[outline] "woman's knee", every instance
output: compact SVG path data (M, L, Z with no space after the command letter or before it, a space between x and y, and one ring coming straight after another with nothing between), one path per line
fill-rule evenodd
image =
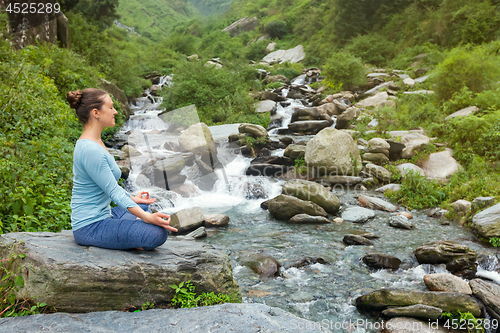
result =
M146 249L153 249L164 244L166 241L168 237L168 232L165 228L158 226L155 225L154 231L152 233L148 246L142 248Z
M138 204L144 211L152 213L151 209L150 208L147 204Z

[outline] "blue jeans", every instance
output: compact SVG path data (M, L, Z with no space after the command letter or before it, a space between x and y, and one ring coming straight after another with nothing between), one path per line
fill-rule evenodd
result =
M120 207L113 207L111 210L112 216L73 231L74 239L79 245L88 246L93 246L111 249L116 249L123 250L141 247L145 250L151 250L165 243L168 236L168 232L165 228L155 225L147 223ZM152 213L147 204L138 204L145 211Z

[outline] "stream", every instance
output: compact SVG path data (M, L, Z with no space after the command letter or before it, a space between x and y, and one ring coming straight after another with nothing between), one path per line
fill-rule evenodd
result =
M234 147L227 140L228 135L237 132L237 124L210 127L213 136L218 145L218 156L225 168L215 170L219 177L212 191L200 191L188 198L162 188L137 183L137 178L148 156L167 155L173 153L163 147L166 141L175 141L177 136L167 133L168 125L159 118L161 98L148 96L140 98L131 107L134 113L117 134L115 138L131 142L144 155L131 159L131 171L125 187L131 194L143 189L158 200L150 207L171 214L183 208L202 207L205 214L226 214L231 218L228 226L217 229L208 229L208 237L195 241L209 244L226 252L231 260L234 278L240 286L244 302L257 302L280 308L301 317L317 322L341 323L360 320L378 321L358 311L354 305L355 298L371 290L386 287L405 287L422 290L427 290L422 277L427 274L447 272L444 265L419 265L412 253L417 247L427 242L443 239L457 242L477 251L479 264L478 275L487 277L500 283L500 267L498 250L480 244L476 236L453 222L429 217L422 211L412 211L414 230L395 229L387 225L387 221L394 213L376 211L376 217L363 224L356 224L348 222L324 224L294 225L272 218L269 212L260 207L261 202L279 195L284 181L268 177L245 176L245 171L252 159L234 153ZM252 270L238 263L238 254L246 249L264 253L275 258L283 265L280 277L263 281ZM384 253L395 256L403 261L398 271L370 269L359 259L369 253ZM347 234L373 232L381 238L373 240L373 246L345 246L341 239ZM335 193L341 201L341 211L348 207L357 205L356 189L341 190L336 189ZM303 105L299 100L286 100L290 104L285 107L279 106L277 113L283 116L282 128L287 126L294 108ZM247 184L258 185L267 195L267 199L247 199ZM292 263L299 261L306 257L324 259L319 263L310 264L299 268L291 267ZM360 325L349 328L346 332L376 332ZM280 136L275 128L269 132L271 139L277 140ZM381 193L366 190L365 195L384 198ZM311 139L311 135L293 136L295 141ZM284 149L272 150L273 155L282 156ZM189 177L186 183L190 183L188 167L180 173Z

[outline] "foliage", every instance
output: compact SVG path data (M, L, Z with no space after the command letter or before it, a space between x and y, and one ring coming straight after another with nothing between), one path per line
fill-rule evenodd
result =
M117 8L119 4L119 0L102 0L98 1L86 0L79 0L77 4L72 8L72 11L81 13L83 16L99 25L102 29L107 26L111 26L114 20L121 17L117 14ZM69 3L70 1L67 0L63 2Z
M493 245L495 247L500 247L500 238L498 237L492 237L489 239L489 243Z
M396 50L394 42L388 40L386 36L373 33L374 34L361 35L351 39L344 49L345 50L362 59L366 63L378 66L382 66L395 56Z
M444 61L439 64L433 72L431 79L435 86L436 93L439 99L445 101L450 99L455 92L459 91L465 86L472 92L477 93L494 88L500 78L500 62L498 57L491 54L490 50L483 46L479 46L471 49L468 47L458 47L451 50Z
M240 301L233 295L228 295L220 293L216 294L213 292L207 293L203 293L197 296L195 292L194 293L195 287L190 280L186 282L180 282L179 285L171 285L169 286L175 290L175 294L172 299L171 304L176 307L183 308L189 308L201 306L209 306L218 304L229 303L236 303Z
M362 85L366 83L366 69L360 59L354 56L349 52L345 51L340 51L333 54L328 60L325 66L324 72L325 78L325 83L327 86L337 88L338 90L345 89L350 89L356 86Z
M289 32L289 28L286 22L276 20L269 23L265 26L265 32L269 34L271 38L278 38L280 39L284 37Z
M255 77L254 69L248 66L238 65L232 68L225 66L220 69L213 66L205 66L202 61L193 63L183 62L174 68L174 74L172 86L166 89L162 106L169 110L173 110L188 105L195 104L198 111L200 120L208 125L227 123L233 118L237 116L244 118L247 116L256 116L252 97L248 95L249 86L247 81ZM236 71L240 74L235 75Z
M141 307L141 308L134 311L132 312L136 312L145 311L149 309L153 309L154 307L154 303L150 302L145 302Z
M401 189L398 191L386 191L384 194L392 200L405 206L409 209L423 209L437 206L448 198L448 193L446 190L445 186L428 179L416 172L410 170L405 175L401 184Z
M468 312L463 313L458 310L452 313L444 311L441 315L440 319L447 319L447 321L443 327L456 329L463 326L467 328L467 332L472 333L479 333L484 332L483 323L482 319L477 319L472 313Z
M23 316L42 313L46 308L47 304L38 302L34 305L32 300L25 298L21 299L17 297L18 291L25 286L24 273L25 271L28 278L29 271L27 267L18 263L26 256L24 253L16 253L10 252L9 256L0 260L0 317L12 317Z

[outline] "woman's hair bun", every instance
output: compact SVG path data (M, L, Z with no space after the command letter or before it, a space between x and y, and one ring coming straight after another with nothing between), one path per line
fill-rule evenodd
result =
M81 98L82 94L81 90L75 90L77 91L72 91L68 92L66 98L70 105L70 107L76 110L80 105L81 103Z

